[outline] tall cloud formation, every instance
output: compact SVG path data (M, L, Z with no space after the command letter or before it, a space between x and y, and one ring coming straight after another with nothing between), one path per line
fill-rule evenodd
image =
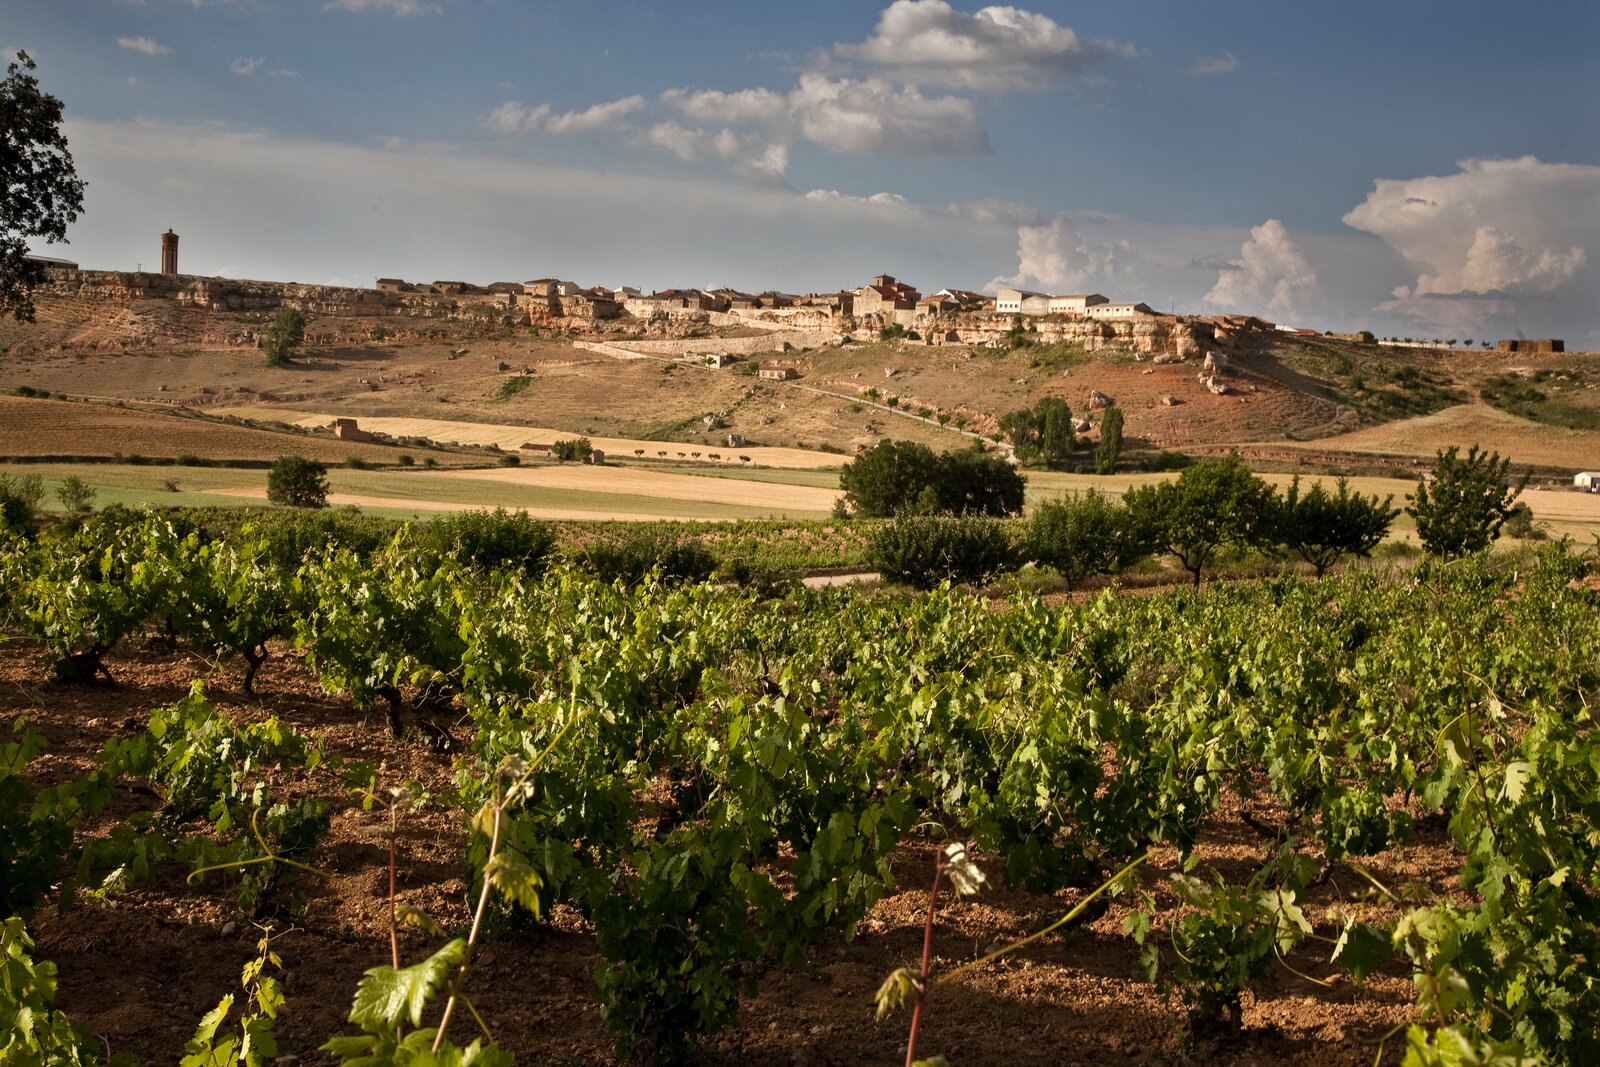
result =
M1592 304L1598 295L1590 250L1600 244L1600 166L1549 163L1527 156L1515 159L1462 161L1458 174L1401 180L1379 179L1365 201L1342 217L1346 224L1382 237L1418 273L1413 284L1398 286L1378 310L1400 312L1429 325L1461 328L1530 313L1560 322L1564 308Z
M1116 289L1130 287L1136 282L1139 253L1131 241L1125 237L1114 239L1097 239L1067 216L1058 216L1043 224L1018 226L1018 274L992 280L989 287L1007 286L1038 286L1054 295L1096 286Z
M1219 306L1246 310L1264 309L1275 314L1291 314L1305 311L1319 296L1316 273L1279 219L1269 219L1250 230L1250 237L1241 245L1239 261L1225 265L1219 272L1216 284L1203 300Z
M861 44L836 44L835 54L892 70L904 82L986 90L1040 88L1065 75L1080 73L1114 54L1131 54L1131 47L1107 40L1086 40L1047 16L1008 6L988 6L970 15L954 9L946 0L897 0L881 13L874 35Z

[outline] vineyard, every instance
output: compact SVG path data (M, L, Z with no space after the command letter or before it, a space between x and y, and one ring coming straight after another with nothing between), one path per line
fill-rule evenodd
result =
M1569 546L1308 579L1299 575L1053 607L1022 593L994 602L945 587L924 595L599 579L548 560L549 540L501 537L445 548L410 529L359 545L263 522L214 536L167 515L100 519L0 549L0 604L17 679L0 764L0 904L5 910L0 1056L6 1063L269 1062L484 1064L571 1062L564 1038L597 1015L615 1058L640 1062L899 1062L917 1002L916 1055L969 1063L1225 1060L1432 1064L1579 1064L1599 1061L1600 745L1592 735L1600 656L1595 560ZM55 968L30 935L91 913L108 968L158 892L231 927L247 949L229 984L168 1005L165 1035L121 1046L72 1025L115 986L58 1001ZM1062 1052L981 986L985 972L1057 960L1073 946L1163 1012L1156 1034ZM1276 1041L1258 1006L1283 990L1344 1006L1339 1048ZM771 990L831 981L841 958L874 980L808 1030L783 1017ZM319 926L340 904L326 883L360 854L376 890L368 929ZM1027 917L973 940L955 935L990 898ZM314 1004L303 975L338 970L348 984ZM976 896L959 903L934 872L952 844L950 866ZM125 670L158 674L169 696L147 702ZM494 963L530 944L539 963L512 973ZM1430 870L1404 858L1420 842L1442 860ZM1041 939L1016 944L1083 904L1077 917ZM344 1019L313 1033L297 1019ZM1072 999L1039 995L1070 1018Z

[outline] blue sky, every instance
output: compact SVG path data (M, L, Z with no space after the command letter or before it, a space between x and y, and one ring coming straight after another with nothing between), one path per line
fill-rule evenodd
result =
M589 284L812 290L848 287L887 271L926 290L1014 285L1051 292L1093 291L1187 313L1246 311L1300 325L1421 336L1566 336L1571 347L1600 348L1600 4L1588 2L1313 4L1132 2L983 8L936 0L778 5L506 0L6 0L0 49L29 51L44 87L62 98L87 204L67 247L39 249L106 269L155 264L160 231L177 229L184 273L364 285L381 275L490 281L556 275Z

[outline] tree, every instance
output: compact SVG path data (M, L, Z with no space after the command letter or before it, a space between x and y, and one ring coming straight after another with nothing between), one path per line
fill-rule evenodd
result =
M1065 401L1055 397L1045 397L1038 401L1033 408L1015 410L1001 417L999 426L1013 446L1019 461L1040 461L1048 466L1060 462L1069 456L1076 447L1070 408Z
M862 517L881 518L915 512L922 493L934 480L938 459L929 447L914 442L885 439L872 449L861 454L841 470L840 484L852 514Z
M965 451L940 455L921 443L885 440L844 467L839 480L852 514L863 517L893 517L901 515L963 514L1004 516L1022 510L1025 480L1004 458L984 453L979 445Z
M67 225L77 220L86 184L78 178L66 139L61 135L62 103L57 97L40 91L37 80L29 73L37 67L25 52L19 52L0 87L0 180L5 192L0 204L0 317L9 312L18 321L34 322L34 307L30 292L44 280L44 267L29 259L28 238L44 238L47 243L64 242Z
M1139 536L1175 555L1192 575L1198 590L1203 569L1223 546L1259 544L1270 532L1272 489L1234 456L1223 460L1201 461L1186 468L1176 480L1129 490L1124 499Z
M1056 570L1066 582L1069 592L1076 583L1093 574L1120 572L1148 553L1148 548L1127 507L1091 489L1088 493L1068 495L1039 505L1029 522L1024 541L1024 550L1031 559Z
M1419 538L1428 553L1445 558L1482 551L1498 536L1529 476L1525 474L1514 487L1507 483L1510 459L1501 459L1497 453L1485 454L1474 444L1465 459L1459 458L1456 446L1438 452L1433 475L1420 483L1406 510L1416 521Z
M1273 524L1277 540L1315 568L1317 577L1321 577L1326 569L1346 554L1366 558L1382 540L1399 511L1391 507L1392 494L1380 503L1375 493L1371 498L1349 491L1347 478L1338 479L1336 495L1328 493L1319 481L1303 498L1300 494L1298 474L1282 502L1277 506Z
M866 552L867 562L885 578L926 590L946 581L977 584L1002 571L1016 567L1019 558L1005 525L997 519L973 516L954 517L907 514L874 530Z
M326 506L328 489L327 468L323 463L299 456L282 456L274 463L268 475L267 497L270 502L294 507L321 508Z
M266 331L262 346L266 354L266 365L279 366L291 362L294 350L304 341L305 319L300 311L290 308L282 308L272 326Z
M1098 474L1113 474L1122 446L1124 417L1121 409L1113 405L1105 410L1102 420L1099 443L1096 456L1096 467Z
M63 507L71 514L82 514L92 510L96 492L90 485L77 476L67 476L58 487L56 495Z

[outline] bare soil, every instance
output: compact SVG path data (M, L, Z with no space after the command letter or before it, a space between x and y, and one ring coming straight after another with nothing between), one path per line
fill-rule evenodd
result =
M256 923L271 925L286 968L287 1003L277 1024L282 1052L310 1060L327 1036L351 1030L344 1017L363 970L389 961L386 852L373 835L378 822L330 773L320 770L269 773L274 796L320 795L332 807L332 830L309 859L326 876L295 875L278 915L239 916L226 877L191 886L170 866L128 893L61 913L46 905L31 920L42 957L60 968L59 1006L118 1051L134 1051L156 1062L174 1062L202 1014L238 985L240 967L255 953ZM1278 967L1245 999L1244 1028L1238 1036L1195 1044L1185 1033L1178 1004L1165 1005L1144 976L1121 922L1141 902L1132 894L1113 901L1103 917L1048 937L935 991L917 1049L961 1065L1219 1063L1371 1064L1377 1040L1408 1015L1414 991L1405 973L1381 973L1359 988L1335 978L1324 948L1298 950L1289 957L1296 971L1333 981L1325 987ZM454 809L451 758L383 734L380 722L321 692L311 671L281 651L262 669L254 698L238 691L238 669L218 670L190 655L126 648L108 657L118 689L65 688L45 683L37 647L15 640L0 646L0 730L24 714L51 739L49 752L28 769L38 787L87 771L105 740L142 730L148 710L181 699L193 677L203 678L215 706L244 721L274 715L301 730L319 732L338 756L375 761L381 788L416 779L437 798L408 822L399 859L399 897L458 930L468 923L461 811ZM740 1024L709 1043L708 1062L807 1065L900 1062L909 1018L905 1012L874 1024L873 991L892 968L918 963L934 845L909 842L896 863L897 888L874 909L856 941L828 940L811 947L803 969L773 968L741 1009ZM608 1064L615 1058L590 992L598 956L590 929L569 909L555 908L547 926L497 932L479 957L470 992L500 1042L525 1063ZM1078 890L1043 897L996 887L965 903L942 903L934 944L936 973L1048 924L1082 898ZM1395 886L1417 881L1448 892L1460 860L1433 821L1423 820L1415 842L1364 862L1376 876ZM1206 827L1199 858L1233 876L1249 870L1268 843L1242 819L1232 800ZM1362 880L1337 864L1305 908L1323 935L1335 932L1326 908L1375 908L1359 901ZM1158 849L1141 877L1164 921L1177 913L1164 881L1178 866L1174 850ZM112 811L83 829L96 833L155 799L126 789ZM402 962L415 962L438 943L410 930L401 934ZM1271 822L1275 813L1256 802L1255 818ZM1382 1059L1398 1063L1398 1047L1391 1039Z

